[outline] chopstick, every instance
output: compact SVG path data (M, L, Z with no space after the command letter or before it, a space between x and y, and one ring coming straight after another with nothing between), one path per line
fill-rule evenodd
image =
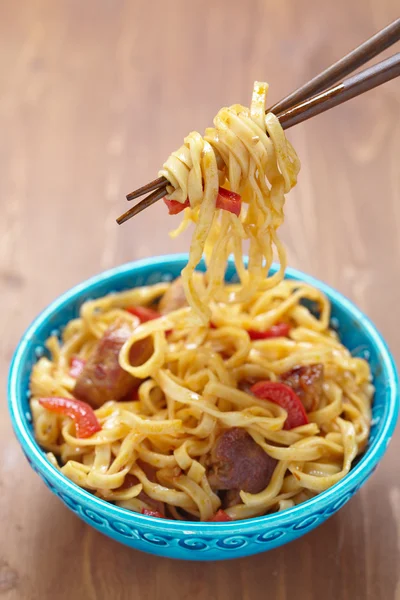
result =
M283 129L287 129L376 87L400 75L400 52L395 55L344 80L326 90L327 86L338 81L343 77L386 49L400 39L400 18L379 32L303 86L274 105L265 112L274 112L279 119ZM120 225L166 195L169 183L166 178L160 177L127 195L127 200L132 200L148 192L154 192L116 219Z
M298 104L333 85L357 69L395 43L400 39L400 17L381 30L345 56L308 82L273 105L267 112L280 113Z
M344 80L340 83L288 109L277 115L281 124L283 129L287 129L295 125L349 100L359 95L395 78L400 75L400 53L396 53L395 55Z
M125 197L129 201L139 197L145 193L150 192L159 187L167 181L165 177L161 177L132 192Z
M166 185L162 185L162 187L158 189L144 199L136 205L124 213L116 219L118 224L121 224L128 220L146 208L147 208L165 196L167 192ZM149 185L153 190L155 181L147 185ZM164 177L160 178L166 182L168 181ZM150 190L146 190L142 193L145 193ZM144 185L142 189L146 187Z

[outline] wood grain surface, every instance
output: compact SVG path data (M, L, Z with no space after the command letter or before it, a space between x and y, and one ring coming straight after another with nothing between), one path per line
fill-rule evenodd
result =
M29 468L14 437L7 413L5 387L10 358L22 333L34 316L60 293L96 272L137 258L188 249L188 235L173 241L167 235L172 223L160 205L119 228L114 218L126 209L124 194L153 178L165 158L191 129L204 130L221 106L238 102L248 104L254 78L270 81L270 103L276 101L398 16L398 0L338 0L331 2L284 0L170 0L163 2L144 0L1 0L0 7L0 374L4 396L0 409L0 598L7 600L131 599L217 599L384 600L400 599L400 438L398 432L378 470L357 496L325 524L302 539L266 554L227 563L184 563L145 555L117 544L88 527L56 499ZM289 135L303 163L298 187L288 197L283 237L289 252L289 263L326 281L355 301L375 322L399 360L400 250L400 86L399 79L291 130Z

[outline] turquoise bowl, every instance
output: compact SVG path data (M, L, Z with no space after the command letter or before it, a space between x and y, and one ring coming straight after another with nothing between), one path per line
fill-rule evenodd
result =
M287 269L286 278L300 280L319 288L327 295L332 304L332 325L337 328L342 341L354 355L369 358L376 390L373 406L373 422L368 448L344 479L326 491L300 505L278 513L241 521L224 523L179 522L143 516L105 502L77 486L54 468L34 439L29 404L29 379L32 367L45 352L44 343L49 334L58 334L70 319L77 317L82 303L114 291L171 280L177 277L187 262L187 255L171 255L148 259L124 265L98 275L75 287L58 298L35 319L22 338L17 348L10 368L8 388L9 408L14 429L29 464L40 476L49 489L71 510L90 525L106 535L133 548L153 554L179 559L200 560L220 560L237 558L266 551L296 539L318 526L341 508L369 478L383 456L390 441L397 420L399 405L399 384L394 362L386 344L370 320L348 300L328 286L296 270ZM227 281L235 279L234 265L230 262L227 273Z

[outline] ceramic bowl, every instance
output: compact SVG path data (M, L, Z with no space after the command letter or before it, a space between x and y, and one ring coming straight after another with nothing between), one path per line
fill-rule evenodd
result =
M324 283L293 269L287 269L286 278L303 281L322 290L328 297L332 305L332 323L338 330L341 340L353 354L369 359L376 389L373 405L373 419L368 447L345 478L326 491L297 506L278 513L241 521L222 523L180 522L154 518L135 513L106 502L79 487L54 468L34 439L29 403L29 380L32 367L45 350L44 343L49 334L58 334L70 319L77 317L82 303L114 291L171 280L177 277L187 262L187 255L169 255L133 262L102 273L78 285L58 298L37 317L24 334L16 350L10 369L8 390L9 408L14 429L28 462L48 487L71 510L91 526L108 536L135 549L177 559L204 560L219 560L237 558L266 551L296 539L318 526L340 509L353 496L372 474L385 452L394 430L399 408L399 384L393 359L385 342L371 321L347 299ZM230 262L227 272L227 280L232 281L236 277L234 267Z

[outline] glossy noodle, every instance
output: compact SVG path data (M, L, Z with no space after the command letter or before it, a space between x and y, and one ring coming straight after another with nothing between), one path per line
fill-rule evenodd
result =
M297 182L300 163L276 116L271 113L265 115L267 84L255 82L250 110L238 104L221 109L214 120L214 127L206 130L204 138L196 132L189 133L179 151L173 152L159 173L171 182L168 199L183 203L188 199L190 205L185 211L185 216L178 233L191 221L196 222L190 250L190 259L182 274L186 296L195 313L205 322L210 316L209 302L212 299L227 301L229 291L222 286L227 257L232 253L241 284L236 290L234 299L241 300L251 299L258 290L270 289L283 279L286 262L285 250L278 237L277 229L283 223L285 196ZM226 210L216 210L218 188L223 185L241 196L242 204L240 216L236 216ZM207 264L208 280L205 289L199 291L194 284L193 273L204 252ZM275 248L281 269L274 275L268 278ZM244 265L242 245L245 241L249 241L249 260L247 270Z
M48 356L39 359L31 375L31 406L36 440L47 451L50 461L76 484L117 505L144 514L182 520L230 520L250 518L289 508L332 486L348 473L356 456L364 450L370 430L373 389L368 362L352 356L330 327L330 304L321 291L299 281L282 280L287 259L276 232L283 219L284 194L295 184L300 165L274 114L264 115L266 85L256 83L250 110L238 105L221 110L204 137L192 132L179 150L171 155L161 172L171 182L168 199L188 205L180 229L193 220L195 227L188 264L177 281L111 294L82 304L79 317L67 323L60 340L54 336L47 339ZM216 208L220 185L241 197L240 217L224 208ZM227 258L232 252L240 282L224 284ZM281 267L274 276L268 276L275 248ZM204 252L207 260L206 275L194 271ZM247 239L250 244L248 267L242 257L242 245Z

